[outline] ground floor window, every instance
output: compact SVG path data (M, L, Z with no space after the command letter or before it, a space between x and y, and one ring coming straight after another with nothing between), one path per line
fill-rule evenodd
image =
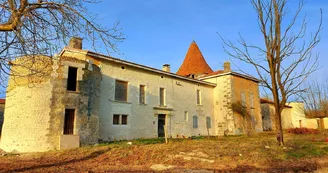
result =
M193 128L198 128L198 118L195 114L193 117Z
M113 117L113 125L127 125L128 117L128 115L120 114L114 114Z
M65 113L64 126L64 130L63 134L66 135L73 135L74 131L74 125L75 113L75 109L65 109Z
M206 119L206 124L208 129L212 128L211 127L211 117L207 116Z

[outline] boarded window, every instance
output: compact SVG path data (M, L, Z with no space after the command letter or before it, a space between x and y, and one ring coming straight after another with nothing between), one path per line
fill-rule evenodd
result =
M246 97L244 92L241 92L241 100L242 106L246 107Z
M207 116L206 119L206 124L208 129L211 128L211 117Z
M193 128L198 128L198 118L195 114L193 117Z
M249 94L250 100L250 107L253 108L254 108L254 94L250 92L250 96Z
M141 104L145 104L145 86L144 85L140 85L139 100L139 101Z
M127 125L127 117L129 116L125 115L122 115L122 122L121 120L122 124L123 125Z
M201 91L199 90L197 90L196 95L197 105L201 105Z
M118 101L125 101L126 103L127 99L127 84L129 83L122 81L116 80L115 89L115 100Z
M114 125L118 125L119 123L120 115L114 114L113 117L113 123Z
M77 82L76 78L77 80L77 68L73 67L69 67L68 70L67 86L67 90L72 91L76 91Z
M165 104L165 89L164 88L160 88L160 94L159 92L160 98L159 102L160 100L160 106L164 106Z
M75 109L65 109L65 113L64 126L64 135L73 135L74 131L74 121L75 113Z
M188 121L189 117L188 111L185 111L184 114L184 120L187 121Z

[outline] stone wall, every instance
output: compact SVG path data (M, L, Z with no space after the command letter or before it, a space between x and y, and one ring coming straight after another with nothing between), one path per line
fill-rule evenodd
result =
M246 133L247 128L251 129L256 132L261 132L263 131L261 109L258 83L248 79L233 75L232 78L232 98L234 103L238 103L238 100L241 104L242 98L242 93L244 93L245 99L245 103L246 109L250 117L246 117L236 112L234 112L235 125L234 134ZM253 102L253 105L250 103Z
M77 143L84 145L97 143L99 138L99 122L98 118L99 106L99 99L101 75L98 67L83 61L72 58L67 58L63 57L52 61L47 57L39 57L32 67L38 69L39 67L44 71L41 76L35 75L11 76L7 90L6 109L0 147L2 149L9 152L36 152L60 149L60 145L70 141L60 141L60 138L63 134L65 111L66 108L71 109L76 109L74 127L74 135L79 135ZM67 86L68 66L78 67L77 75L78 89L76 92L67 91ZM12 70L18 74L27 74L28 70L18 65L13 65ZM30 59L24 57L15 61L15 63L20 63L29 64ZM46 68L41 68L46 64Z
M167 114L166 122L168 127L167 131L169 136L175 137L180 136L186 136L207 135L206 120L207 116L211 117L212 122L214 121L213 104L213 86L206 85L176 78L169 75L161 74L109 61L102 61L101 67L102 77L100 99L100 136L103 141L109 141L126 139L145 138L153 138L158 137L158 114ZM127 81L128 85L128 97L127 102L124 102L115 100L115 80ZM113 125L113 114L128 115L128 120L127 125ZM145 99L145 104L139 103L139 89L140 85L145 85L146 90ZM159 88L165 88L165 98L166 106L159 106ZM202 105L196 105L196 89L201 90ZM198 118L198 128L193 128L193 117L195 114ZM209 131L210 135L215 135L213 124ZM188 113L188 120L183 119L186 110Z

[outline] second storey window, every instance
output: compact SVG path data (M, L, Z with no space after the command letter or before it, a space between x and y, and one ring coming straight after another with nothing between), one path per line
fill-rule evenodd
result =
M201 91L199 90L197 90L196 95L197 105L201 105Z
M76 90L77 86L77 68L73 67L70 67L69 65L68 71L67 86L67 90L72 91L76 91L77 89Z
M160 88L159 95L159 100L160 106L164 106L165 104L165 89L164 88Z
M145 104L145 85L140 85L139 99L139 103L144 104Z
M123 81L116 80L115 87L115 100L118 101L125 101L126 103L127 99L127 89L128 83Z
M246 107L246 97L244 92L241 92L241 102L242 106Z

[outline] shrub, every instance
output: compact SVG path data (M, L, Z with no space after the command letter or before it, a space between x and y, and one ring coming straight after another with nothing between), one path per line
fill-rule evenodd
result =
M317 129L305 128L291 128L286 132L296 134L317 134L319 133Z

